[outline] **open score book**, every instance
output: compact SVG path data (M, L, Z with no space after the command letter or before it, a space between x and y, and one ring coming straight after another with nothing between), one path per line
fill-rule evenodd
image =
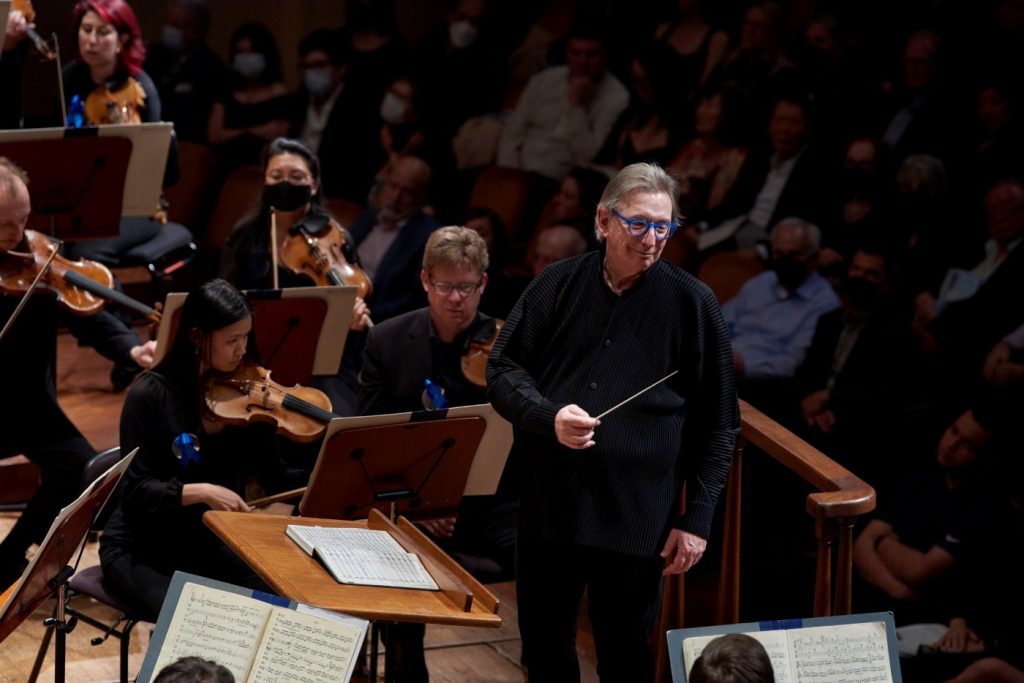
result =
M215 661L229 669L239 683L275 683L281 681L300 683L320 683L324 681L349 681L369 622L352 617L286 601L276 605L264 600L277 597L263 594L265 599L256 599L254 592L223 584L226 590L203 584L215 583L199 577L175 575L181 593L174 585L169 595L170 605L165 602L151 648L160 654L154 659L148 652L138 679L139 683L149 683L162 668L185 656L196 656ZM168 607L174 609L168 620Z
M423 566L416 554L407 552L387 531L374 529L307 526L293 524L286 527L286 535L308 554L319 559L339 583L376 586L438 590L438 586Z
M852 623L781 630L740 631L760 641L771 659L776 683L796 683L800 681L858 683L879 682L893 683L887 639L886 623L880 622ZM683 657L687 677L696 660L710 641L725 634L688 637L682 641Z

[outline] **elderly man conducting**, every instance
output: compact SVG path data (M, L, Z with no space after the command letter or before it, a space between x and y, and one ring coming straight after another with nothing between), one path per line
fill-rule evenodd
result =
M659 260L666 241L676 231L676 182L656 165L634 163L610 181L598 205L595 226L602 250L557 262L535 279L517 302L491 354L488 369L489 397L497 410L515 426L513 453L522 474L517 553L517 590L521 631L530 681L574 681L580 676L575 651L575 624L585 588L602 680L652 681L654 666L647 640L657 612L661 575L685 572L702 558L717 498L724 486L739 425L728 333L713 293L689 274ZM683 484L687 482L686 515L677 517ZM668 376L666 380L602 416L619 403Z

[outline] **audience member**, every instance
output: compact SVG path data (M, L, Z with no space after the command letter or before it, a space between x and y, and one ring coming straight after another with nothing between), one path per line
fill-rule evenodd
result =
M673 49L659 42L639 47L636 57L630 61L630 76L632 95L629 107L623 112L596 159L597 163L608 165L617 170L636 162L650 162L665 166L679 146L684 126L682 113L688 106L677 87L675 76L667 68L666 57Z
M854 589L855 611L872 611L875 607L893 610L897 623L944 622L951 618L949 596L959 579L956 571L971 553L977 553L985 532L997 517L983 472L991 447L992 431L981 425L969 409L949 425L939 442L936 455L938 466L922 471L908 479L895 495L883 500L877 514L858 535L854 543L853 560L864 587Z
M604 37L595 26L577 24L570 33L567 50L567 65L552 67L541 72L532 78L505 124L500 141L497 160L498 165L525 169L557 183L573 165L585 165L592 161L605 142L616 120L628 104L628 91L615 76L607 72Z
M182 658L173 663L166 666L153 678L153 683L235 683L235 678L227 668L213 661L203 659L199 657L192 656Z
M424 92L421 120L439 139L450 140L463 123L473 117L501 110L501 79L495 77L500 71L500 58L496 27L488 20L485 0L450 0L450 8L442 24L426 35L416 57L418 75Z
M815 269L820 242L820 231L817 226L798 218L788 218L778 223L772 231L770 269L760 273L744 284L737 296L724 304L722 309L730 334L737 377L741 380L740 395L745 398L744 389L751 389L750 380L776 380L791 379L806 356L817 324L822 315L839 307L840 301L830 285Z
M771 661L763 645L753 637L740 633L732 633L720 636L711 640L694 663L687 677L688 683L774 683L775 679Z
M671 52L666 54L668 72L673 74L676 88L681 91L683 101L692 104L700 90L727 53L729 40L724 32L716 29L703 15L700 0L676 0L673 14L668 20L658 24L653 37L671 47Z
M265 25L255 22L247 22L240 25L231 35L228 54L231 70L227 89L213 106L208 126L208 140L214 147L224 176L239 165L256 164L265 145L276 138L287 135L291 98L287 87L283 81L280 54L272 33Z
M694 126L694 137L684 144L667 166L678 176L680 184L680 203L689 223L699 222L722 203L734 185L747 157L747 150L741 145L739 120L746 103L742 93L733 87L707 89L699 100L695 111Z
M145 70L153 79L160 95L164 120L173 122L176 136L180 140L206 144L209 121L214 102L219 100L227 84L227 72L222 58L207 45L207 37L211 16L207 0L168 0L165 19L160 41L151 43L147 47Z
M782 31L784 22L783 9L781 3L770 1L755 1L746 8L738 33L739 37L735 47L724 57L715 79L725 83L729 83L749 94L751 100L759 106L766 104L770 80L782 64L781 55L783 46Z
M348 82L360 92L365 92L371 103L378 104L389 84L408 71L412 56L404 39L398 34L393 0L353 0L345 3L345 28L350 33L353 50Z
M872 485L882 497L922 464L916 457L923 434L931 367L920 332L912 323L911 303L899 291L894 260L879 244L865 243L855 250L839 291L842 308L826 313L819 319L807 356L795 375L802 428L794 429L819 449ZM888 437L880 441L876 436L881 433Z
M349 77L351 46L347 35L337 30L317 29L303 38L298 45L299 65L303 79L294 101L295 106L291 123L291 136L301 141L319 157L322 167L322 191L324 196L349 199L363 205L366 201L366 186L360 184L365 164L352 162L357 158L366 132L372 129L378 118L376 103L364 92L359 92Z
M0 82L6 94L0 102L0 130L20 128L22 123L22 74L25 57L30 48L27 40L27 28L35 26L28 22L21 10L11 8L9 12L0 47Z
M532 276L536 277L548 266L561 260L582 254L587 250L587 242L579 230L571 226L555 225L543 229L537 234L529 261Z
M714 227L728 220L730 238L738 248L749 248L766 239L768 228L784 218L793 216L816 222L825 217L829 183L826 169L811 145L811 122L808 101L784 95L775 104L767 126L770 145L767 149L752 152L744 164L732 189L716 209L708 213L706 222Z
M423 212L431 180L431 170L428 164L417 157L400 155L390 162L384 171L377 207L364 212L351 227L353 242L363 267L373 283L373 293L370 300L374 320L378 322L415 308L423 301L422 290L417 284L424 246L429 236L440 224L436 218Z
M978 382L986 355L995 344L1024 321L1018 302L1019 293L1024 290L1024 249L1019 248L1024 236L1024 183L1015 180L998 183L985 197L985 211L990 238L986 244L984 259L970 270L950 269L936 298L927 293L918 296L918 317L933 335L938 344L946 391L954 398Z
M594 218L594 208L610 178L605 173L591 168L577 167L569 171L562 180L559 189L543 207L538 223L538 229L556 225L570 225L585 233L590 234Z
M957 103L944 88L942 76L944 64L941 39L935 31L921 30L910 35L904 46L902 80L892 96L887 119L882 122L881 139L892 150L893 158L898 162L912 154L928 154L949 163L957 151L954 138L948 132L961 129L957 114Z

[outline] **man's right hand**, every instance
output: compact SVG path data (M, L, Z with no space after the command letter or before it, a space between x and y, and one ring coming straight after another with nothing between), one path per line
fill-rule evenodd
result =
M216 484L204 483L193 483L182 486L182 505L186 506L199 503L204 503L212 510L244 512L251 512L251 508L246 503L236 492Z
M595 428L601 423L577 405L571 404L559 410L555 417L555 432L559 443L573 449L585 449L593 446L597 443L593 440Z

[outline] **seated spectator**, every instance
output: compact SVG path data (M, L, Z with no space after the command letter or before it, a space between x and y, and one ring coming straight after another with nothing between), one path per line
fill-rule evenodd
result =
M280 54L272 33L264 24L248 22L239 26L232 35L229 44L229 60L232 71L229 78L229 90L213 105L208 127L208 140L214 147L224 176L239 165L256 164L265 145L276 138L287 135L291 101L288 89L283 81Z
M629 107L623 112L596 161L617 170L632 163L649 162L665 166L679 145L683 127L680 112L688 107L676 87L675 76L666 67L665 55L674 51L660 42L640 47L639 53L630 63L632 96Z
M716 78L719 82L729 83L749 94L752 101L758 105L764 104L771 78L783 64L781 57L782 31L785 20L781 4L773 1L755 1L745 10L738 33L739 37L735 46L727 53L717 71Z
M215 662L192 656L182 658L160 670L154 679L152 683L235 683L235 678L227 668Z
M727 34L715 28L703 15L700 0L676 0L672 16L666 21L659 23L654 32L654 38L665 43L671 50L666 56L666 69L674 75L675 87L681 91L683 102L692 103L700 90L727 53L729 41Z
M865 583L864 590L854 590L855 611L893 610L898 623L948 621L949 596L961 579L956 572L972 553L980 553L985 530L998 518L983 472L991 448L992 432L980 424L971 410L960 415L946 430L939 442L936 456L938 466L920 472L906 481L897 494L884 501L877 514L858 535L854 543L853 560L859 576Z
M753 637L740 633L732 633L723 635L711 640L694 663L687 677L688 683L774 683L775 679L771 661L763 645Z
M376 107L389 84L405 73L411 60L411 55L408 45L398 33L393 0L353 0L345 3L345 27L351 36L352 54L348 83L355 89L364 93Z
M816 270L816 261L820 243L820 230L814 225L798 218L788 218L778 223L772 231L770 268L749 280L735 297L723 305L722 311L730 332L737 378L741 381L741 397L745 398L743 388L749 380L778 380L791 379L807 354L818 321L822 315L839 307L840 301L830 285Z
M680 185L680 206L690 223L702 221L708 212L717 208L729 193L736 181L747 155L747 150L739 144L739 120L745 97L734 87L707 89L697 104L694 123L695 137L684 144L667 167L677 175Z
M587 242L579 230L570 226L556 225L545 228L537 235L528 264L534 277L540 274L547 266L564 259L579 255L587 251Z
M979 88L976 102L973 144L966 161L967 165L964 174L967 187L966 199L970 202L981 201L986 191L1000 180L1020 174L1020 161L1024 148L1024 140L1020 126L1020 115L1016 89L1006 82L991 77Z
M360 216L350 229L361 265L373 282L373 292L368 302L372 310L373 321L378 322L418 307L423 302L424 294L418 278L424 247L429 236L440 224L438 220L423 211L431 180L431 169L424 160L411 156L398 156L386 167L379 195L378 207L369 209Z
M767 229L783 218L796 216L815 223L824 217L829 184L826 171L811 144L811 123L808 101L786 95L777 100L768 123L769 148L750 153L734 185L718 207L708 213L705 222L709 226L719 226L723 247L733 243L739 249L749 248L767 239Z
M335 198L341 197L362 203L366 202L366 194L348 191L355 183L352 176L361 165L352 163L361 138L372 128L377 118L376 106L350 82L348 77L351 51L351 46L347 36L338 31L317 29L302 39L298 46L299 64L303 79L295 98L291 124L291 136L301 141L320 158L322 166L322 191L325 196Z
M930 364L919 332L912 323L911 303L899 292L893 259L879 244L865 243L854 252L839 292L842 308L824 314L818 321L808 354L796 374L801 427L795 430L819 449L875 487L881 497L921 465L913 455L922 433L924 408L927 404ZM880 442L877 434L890 435Z
M495 25L486 16L486 3L482 0L452 0L444 22L426 35L416 57L417 70L424 94L421 118L439 139L450 140L464 122L473 117L501 110L502 79L494 77L500 70L500 58ZM470 84L472 88L472 96L466 96Z
M1018 327L1024 319L1017 300L1024 287L1024 249L1019 248L1024 236L1024 184L1016 180L1002 182L990 190L985 200L985 210L990 238L986 245L986 258L969 270L950 269L936 298L925 292L918 297L918 316L936 339L948 389L953 396L977 383L986 354L998 341Z
M210 21L210 10L206 0L168 0L165 21L159 42L148 44L144 69L154 81L160 94L163 120L173 122L177 139L205 144L207 140L207 129L214 102L218 100L226 87L227 72L222 58L207 45L207 37Z
M596 27L578 23L570 33L567 50L567 65L548 68L531 79L506 123L501 136L497 160L498 165L528 170L556 183L575 165L589 164L604 144L615 122L628 104L628 91L616 77L606 71L606 50L603 36Z
M841 279L857 245L867 240L881 239L878 215L882 200L884 163L881 143L868 136L856 136L848 142L844 154L843 165L837 183L836 197L829 228L824 232L819 268L826 276Z
M592 231L595 208L609 180L608 176L601 172L590 168L577 167L572 169L562 180L559 189L543 207L538 223L538 229L558 225L570 225L576 227L582 233L589 235Z
M948 131L962 129L962 117L958 117L958 104L943 85L942 73L944 68L941 37L933 31L921 30L913 33L906 40L903 57L902 79L893 93L881 130L881 138L892 152L893 158L899 161L912 154L928 154L949 163L958 150L954 144L956 136L950 136Z

